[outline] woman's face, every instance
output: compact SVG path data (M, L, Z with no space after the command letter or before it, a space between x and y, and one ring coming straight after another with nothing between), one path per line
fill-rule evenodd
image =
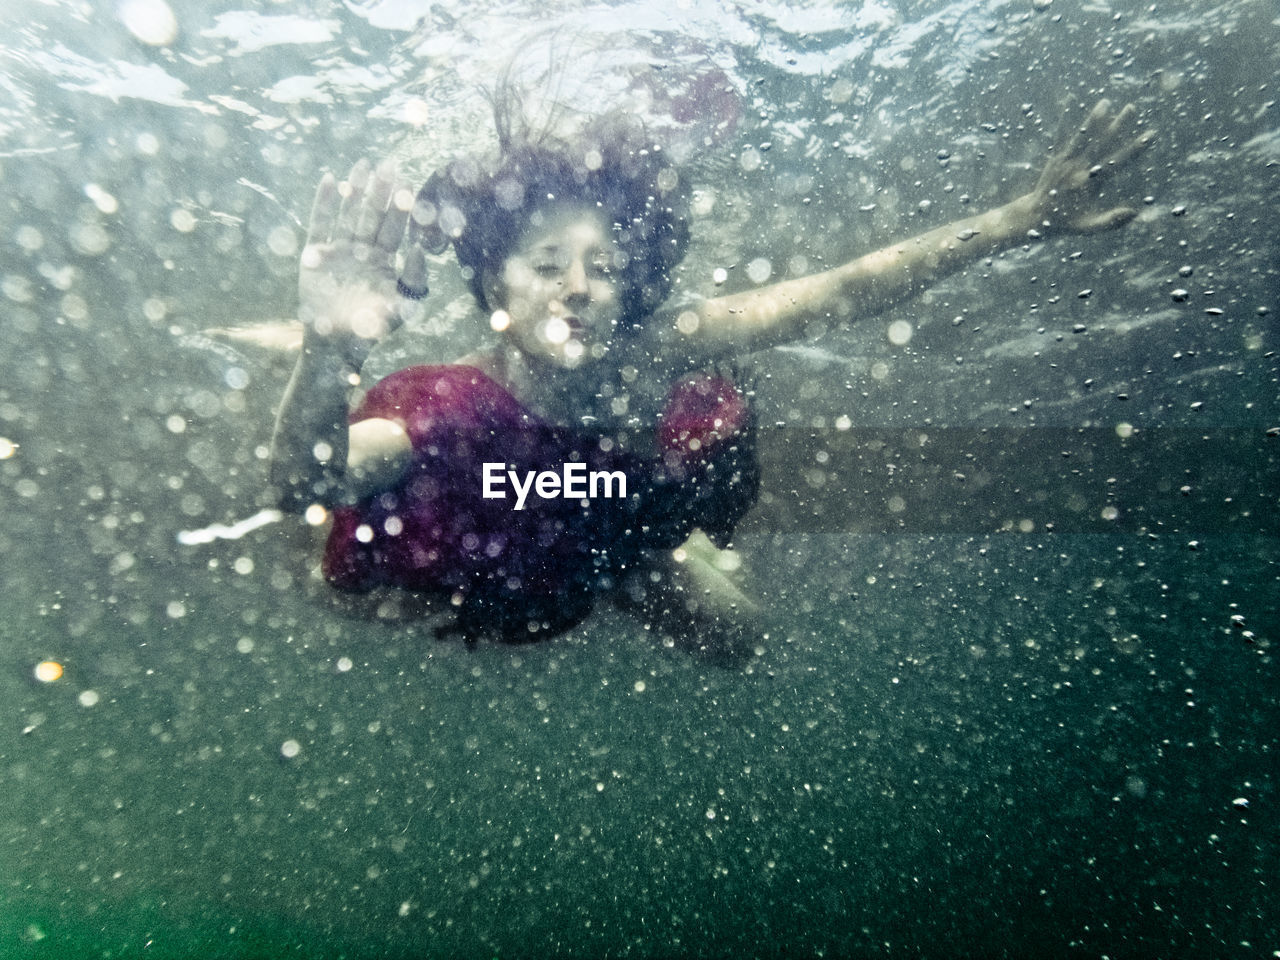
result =
M621 317L619 266L623 260L608 219L597 209L582 204L547 208L539 220L528 228L510 256L505 261L489 302L500 305L492 318L494 327L530 359L546 361L568 369L595 362L605 357Z

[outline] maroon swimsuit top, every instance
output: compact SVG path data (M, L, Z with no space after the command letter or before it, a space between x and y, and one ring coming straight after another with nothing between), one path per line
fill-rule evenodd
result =
M621 576L640 565L644 551L677 547L697 526L722 544L757 497L759 478L751 408L731 380L703 373L674 383L657 426L658 455L650 458L619 450L599 436L554 426L532 414L495 381L471 366L407 367L374 385L350 419L387 418L403 425L412 444L412 462L398 484L353 506L337 508L322 564L326 580L339 589L362 591L389 585L449 598L458 611L457 630L467 637L489 634L509 640L532 640L570 627L588 614L597 593L614 587ZM501 463L524 479L529 471L561 471L566 462L583 462L586 472L623 472L627 497L573 499L539 497L532 488L520 511L509 479L503 486L505 499L483 498L483 464Z

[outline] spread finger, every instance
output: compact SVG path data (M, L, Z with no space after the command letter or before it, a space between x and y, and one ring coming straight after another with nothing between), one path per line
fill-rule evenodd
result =
M384 218L392 188L389 165L381 164L371 176L363 201L354 236L361 241L373 243Z
M325 243L329 241L338 216L341 200L336 179L331 173L325 173L317 189L310 216L307 239L309 243Z
M385 251L393 253L399 246L403 237L408 217L408 207L413 203L413 194L405 185L399 184L392 192L391 201L375 239L376 245Z
M1109 157L1106 162L1109 167L1116 167L1122 165L1133 157L1147 148L1155 139L1154 132L1146 131L1123 146Z
M1096 135L1098 126L1108 113L1110 106L1109 100L1103 99L1097 103L1081 125L1076 127L1066 145L1058 155L1061 159L1074 157L1080 149L1081 145L1090 143Z
M354 235L360 215L363 197L368 177L368 162L362 157L353 167L344 183L338 185L343 198L336 231L337 236L350 236Z
M1129 104L1124 107L1107 126L1106 130L1097 137L1095 145L1095 156L1105 156L1116 150L1120 144L1131 139L1136 111L1133 105Z
M426 296L428 291L428 275L424 251L418 244L410 244L406 254L404 266L396 288L402 295L409 299L420 299Z

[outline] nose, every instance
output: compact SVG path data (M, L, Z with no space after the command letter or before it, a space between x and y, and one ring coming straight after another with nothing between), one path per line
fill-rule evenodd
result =
M590 300L590 291L585 263L580 260L574 260L568 266L563 277L564 298L566 302L580 305Z

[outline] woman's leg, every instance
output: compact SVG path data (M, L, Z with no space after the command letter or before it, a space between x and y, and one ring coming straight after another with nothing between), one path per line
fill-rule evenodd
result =
M615 596L616 603L659 632L665 642L723 665L740 665L752 656L768 636L761 622L761 607L740 587L741 555L735 551L717 549L701 531L697 531L679 549L653 552L647 565L625 581Z

